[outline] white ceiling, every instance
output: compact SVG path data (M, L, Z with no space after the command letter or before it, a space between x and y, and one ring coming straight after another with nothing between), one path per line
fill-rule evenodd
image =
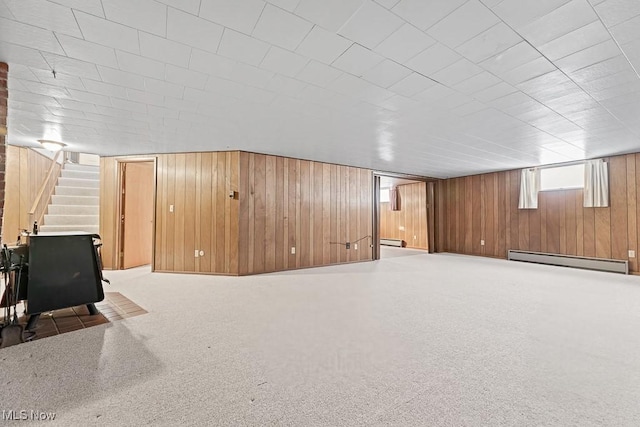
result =
M37 138L62 139L73 150L104 155L241 149L427 176L446 177L640 151L640 0L227 0L0 0L0 61L9 62L9 143L32 146Z

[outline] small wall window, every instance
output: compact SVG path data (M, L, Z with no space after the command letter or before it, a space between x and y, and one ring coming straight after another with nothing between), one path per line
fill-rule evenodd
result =
M390 189L388 188L381 188L380 191L380 202L383 203L388 203L390 200Z
M584 164L578 164L574 165L540 169L540 190L545 191L565 189L575 189L584 187Z

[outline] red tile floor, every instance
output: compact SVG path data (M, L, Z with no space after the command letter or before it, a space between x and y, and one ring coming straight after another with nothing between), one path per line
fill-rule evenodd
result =
M95 315L89 315L86 305L58 310L47 313L42 313L34 330L36 334L32 340L35 340L94 326L140 315L148 312L121 294L116 292L107 292L103 301L95 304L100 313ZM23 315L19 319L21 324L25 325L27 322L27 317Z

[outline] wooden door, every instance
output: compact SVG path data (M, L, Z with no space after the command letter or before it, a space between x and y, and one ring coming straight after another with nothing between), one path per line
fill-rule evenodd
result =
M139 266L151 264L152 260L152 244L154 201L154 162L128 162L121 164L122 172L122 184L121 253L121 268L126 269Z

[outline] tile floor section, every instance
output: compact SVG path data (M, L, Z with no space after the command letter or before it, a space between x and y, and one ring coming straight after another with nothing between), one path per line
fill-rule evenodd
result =
M41 315L35 330L36 334L33 340L40 339L119 320L140 315L148 312L118 292L107 292L103 301L95 304L100 313L96 315L89 315L86 306L78 306L54 311L50 313L44 313ZM19 323L26 324L27 318L22 316Z

